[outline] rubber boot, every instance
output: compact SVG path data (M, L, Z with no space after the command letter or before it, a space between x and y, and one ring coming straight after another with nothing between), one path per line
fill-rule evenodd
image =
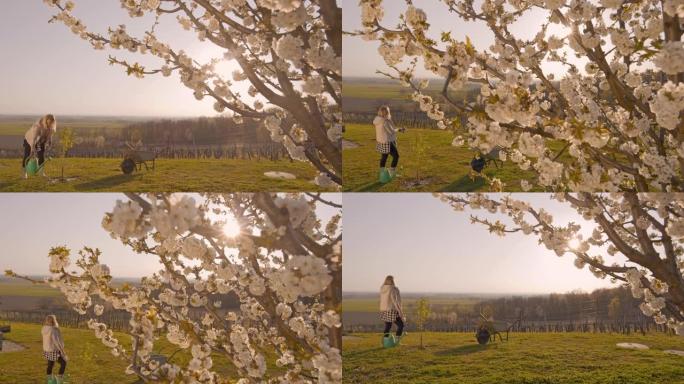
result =
M397 177L397 170L395 166L394 168L390 168L389 171L390 179L395 179L393 178Z
M56 378L56 384L63 384L64 382L64 377L62 375L58 375Z
M395 346L401 345L400 344L400 342L403 335L399 336L398 334L396 337L395 335Z
M379 175L379 182L382 183L386 183L392 180L389 172L386 168L382 167L384 168L380 168Z

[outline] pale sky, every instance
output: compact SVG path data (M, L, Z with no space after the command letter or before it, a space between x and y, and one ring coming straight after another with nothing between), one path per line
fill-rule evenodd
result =
M144 65L159 64L159 59L149 55L130 54L126 51L96 51L86 42L70 32L69 28L58 22L47 24L55 11L40 0L3 0L3 9L0 13L0 75L0 114L24 114L41 115L47 113L62 115L153 116L214 116L213 102L208 99L197 101L190 90L181 84L176 74L166 78L159 75L139 79L125 75L124 67L108 65L107 59L109 54L139 62ZM130 19L118 0L76 0L75 15L81 19L90 30L106 34L108 27L126 23L129 34L138 36L152 25L154 19L149 16L139 19ZM211 44L199 42L194 33L182 30L174 16L164 15L157 36L177 49L183 49L192 57L202 62L222 55L221 50ZM224 63L219 69L229 77L235 64Z
M49 275L48 267L49 263L48 253L50 248L54 246L65 245L72 250L72 262L78 251L87 245L102 250L101 262L108 265L113 277L140 277L149 275L161 268L155 255L136 254L117 240L112 239L100 224L105 213L111 211L117 200L128 200L123 194L105 193L4 193L0 199L0 265L0 271L11 269L20 274L31 275ZM335 209L319 204L317 214L325 222L338 212ZM337 194L324 194L323 197L339 204L342 198Z
M440 0L414 0L412 4L425 11L428 17L428 21L431 25L428 36L440 42L440 32L445 31L451 31L451 36L459 41L464 41L467 35L477 50L489 48L494 41L494 36L483 22L465 22L453 13L448 12L448 8ZM373 77L382 76L375 74L376 70L391 71L377 51L380 44L376 41L365 41L358 37L345 35L343 41L343 75L349 77ZM510 29L515 36L522 39L531 39L539 30L541 23L545 18L545 11L535 10L528 13L513 24ZM343 30L349 32L361 30L361 10L356 0L342 0L343 16ZM406 2L399 0L383 1L385 13L382 24L387 27L393 28L399 23L399 15L406 10ZM542 66L544 70L552 72L557 75L564 73L562 67L555 63ZM425 70L421 62L417 67L416 76L421 77L436 77L432 73ZM560 35L561 28L557 25L551 25L548 33ZM476 10L480 8L481 0L475 0ZM581 62L571 57L571 62Z
M457 212L428 193L344 193L344 268L343 291L348 292L376 292L387 274L394 275L397 286L404 292L481 293L515 294L565 292L577 289L588 291L611 285L610 280L599 280L587 268L580 270L573 265L574 256L557 257L555 253L537 244L537 238L517 233L502 237L490 234L484 226L469 223L470 213L492 218L483 211ZM570 221L581 223L584 237L591 235L593 225L580 217L567 205L551 200L548 194L537 193L533 194L516 194L515 198L532 202L535 206L547 208L554 216L554 224L565 224ZM607 261L623 261L604 255Z

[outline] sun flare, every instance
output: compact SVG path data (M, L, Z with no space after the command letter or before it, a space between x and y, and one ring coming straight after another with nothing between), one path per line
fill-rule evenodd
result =
M571 250L575 250L579 247L580 243L580 240L576 238L573 238L568 241L568 246Z
M237 236L241 233L242 229L239 224L237 220L233 217L228 217L223 227L223 231L225 236L233 238Z

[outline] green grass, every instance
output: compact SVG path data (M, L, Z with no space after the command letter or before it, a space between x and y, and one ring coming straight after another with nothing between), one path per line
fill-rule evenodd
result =
M379 191L383 192L400 191L419 191L428 192L443 191L464 192L489 190L483 178L478 177L474 179L470 177L470 164L475 152L466 147L452 147L453 134L447 131L423 129L409 129L406 133L398 133L398 147L400 154L399 171L400 177L384 185L377 182L380 156L375 149L375 133L371 125L347 124L344 138L356 144L356 148L344 149L343 154L344 191ZM531 179L533 173L519 170L513 162L505 162L502 168L496 168L492 163L483 171L487 176L500 178L505 184L505 191L520 191L520 179ZM416 177L429 179L427 184L416 187L402 186L402 182ZM424 147L421 157L419 147Z
M379 299L351 299L344 298L342 302L342 312L378 312L379 304ZM407 303L408 299L404 299L404 303Z
M0 298L3 296L15 296L38 297L58 297L62 296L59 290L46 284L36 284L23 280L11 278L0 278ZM114 278L112 282L112 287L119 287L124 284L137 285L137 280L121 279ZM37 278L36 279L41 280L41 278Z
M130 175L124 175L118 167L122 159L87 158L57 158L50 161L46 166L47 179L42 177L32 177L27 180L22 179L21 159L0 159L0 192L44 191L49 192L98 191L173 192L194 191L210 192L243 191L308 191L321 189L310 181L317 175L315 169L308 164L301 162L258 160L203 160L157 159L156 169L137 171ZM297 180L283 180L267 178L263 173L268 171L280 171L292 173L296 176ZM55 178L61 175L62 166L64 166L64 178L77 178L66 182L49 183L49 178Z
M56 297L61 296L60 291L57 289L44 284L33 284L29 282L21 281L0 281L0 298L3 296L16 296L39 297Z
M135 381L133 377L125 375L126 363L113 357L109 351L99 341L90 330L62 328L62 332L65 342L67 355L69 359L66 372L69 376L71 384L124 383L131 383ZM45 383L45 372L46 362L42 355L41 325L13 323L11 332L5 335L6 339L20 344L28 349L18 352L0 353L0 381L4 383L25 384ZM130 337L121 337L119 341L130 346ZM59 367L58 363L55 368Z
M66 352L69 359L66 372L71 379L69 384L106 384L115 383L128 384L136 382L136 378L125 374L127 363L112 356L108 349L96 338L91 330L67 328L62 327L61 331L64 338ZM36 324L13 323L11 332L6 335L6 339L18 343L27 348L21 352L0 353L0 383L31 384L44 382L46 362L42 356L41 326ZM214 361L214 369L225 378L233 378L237 376L235 367L224 357L215 353L212 357ZM155 343L153 353L169 356L178 349L166 340L163 334ZM183 366L192 358L189 351L182 351L177 353L172 361ZM115 337L130 351L130 337L124 334L115 332ZM274 362L269 358L269 365Z
M394 99L408 99L412 93L410 89L403 87L399 84L391 84L383 83L373 84L351 83L345 83L343 86L343 93L344 97L368 99L383 99L387 100Z
M0 136L23 136L30 127L31 126L30 122L28 125L22 122L0 122Z
M684 338L660 334L636 335L623 335L576 333L513 333L508 342L499 342L483 346L478 345L473 334L457 333L428 333L424 334L425 349L419 348L419 337L417 333L411 333L402 340L402 345L394 349L383 349L380 345L380 334L358 334L344 340L343 355L344 383L428 383L433 384L448 383L555 384L684 384L684 357L662 353L667 349L684 349ZM648 345L652 349L645 351L618 349L615 344L620 342L636 342Z

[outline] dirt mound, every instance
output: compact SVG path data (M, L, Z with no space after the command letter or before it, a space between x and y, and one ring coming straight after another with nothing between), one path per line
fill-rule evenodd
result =
M615 345L619 348L628 349L643 350L647 350L650 348L649 347L643 344L635 343L618 343Z
M271 171L263 173L265 176L270 178L277 179L292 180L296 179L296 176L292 174L287 172L275 171Z
M26 348L19 344L12 342L13 341L4 340L2 343L2 348L0 351L0 353L5 353L18 352L26 349Z
M342 148L345 149L351 149L358 148L359 146L359 144L349 140L343 139L342 144Z

